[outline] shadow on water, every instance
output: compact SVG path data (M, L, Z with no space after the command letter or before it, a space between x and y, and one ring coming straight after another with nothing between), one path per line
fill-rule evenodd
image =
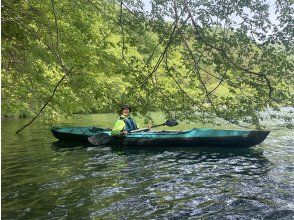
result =
M72 151L81 149L93 146L93 145L87 143L83 143L67 141L58 141L60 140L53 142L51 148L57 151Z
M111 151L120 155L130 155L151 154L155 154L153 155L164 153L174 153L179 156L192 155L198 156L201 155L205 155L213 157L222 158L231 158L241 156L251 158L259 158L267 161L267 158L263 156L263 149L257 148L227 148L205 147L173 147L169 146L165 147L153 147L147 146L143 147L133 146L111 146ZM51 148L58 151L61 150L69 150L71 151L91 147L98 147L96 148L109 147L107 146L94 146L89 143L84 143L65 141L56 141L52 143Z
M147 147L141 148L143 147L128 146L130 147L114 146L116 147L111 147L112 151L121 154L127 154L125 155L134 154L139 154L146 153L155 154L167 152L174 153L181 155L195 155L200 154L215 155L219 155L219 157L223 158L240 156L255 157L263 157L263 150L261 149L247 148L238 148L240 149L232 148L226 148L204 147L193 147L195 148L189 147Z
M262 174L266 172L270 169L269 163L270 164L269 160L263 155L263 149L259 148L225 148L203 147L169 147L171 146L163 147L152 147L144 146L146 147L128 146L129 147L123 146L94 146L91 144L74 142L62 141L53 142L51 148L57 151L72 151L84 149L91 147L98 150L105 147L109 148L109 152L114 154L118 156L129 158L129 157L136 158L147 158L162 157L162 159L166 159L171 158L178 160L188 160L192 162L203 163L207 162L211 162L216 164L223 160L230 161L236 165L249 164L253 165L258 167Z
M233 148L217 148L199 147L195 148L187 147L180 147L176 148L172 147L162 147L158 148L154 147L147 147L143 148L133 147L111 147L111 152L128 157L136 157L142 156L150 158L157 157L159 156L163 160L174 159L178 161L190 161L190 163L211 163L216 165L221 163L228 164L230 166L245 167L249 164L259 169L247 169L243 170L245 174L250 171L254 170L260 174L263 173L267 173L270 169L270 162L263 154L263 149L257 148L243 148L239 149ZM237 171L240 173L242 171Z

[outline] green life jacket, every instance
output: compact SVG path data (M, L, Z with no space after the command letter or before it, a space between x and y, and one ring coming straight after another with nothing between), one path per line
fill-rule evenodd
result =
M126 126L125 126L124 130L130 132L130 131L138 129L137 125L133 119L132 118L122 117L124 116L119 116L118 120L119 118L119 120L123 120Z

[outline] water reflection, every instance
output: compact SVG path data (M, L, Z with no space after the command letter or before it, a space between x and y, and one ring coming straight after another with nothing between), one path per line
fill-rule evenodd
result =
M111 147L112 152L121 155L129 156L134 155L148 155L148 157L154 157L158 159L165 159L167 160L172 159L178 162L191 163L216 163L222 161L226 161L227 165L234 166L237 173L238 171L238 166L251 166L252 170L257 165L259 169L262 167L266 168L269 164L269 160L263 155L263 149L259 149L249 148L245 149L221 148L206 148L197 147L193 148L189 147L185 148L177 148L167 147L155 148L148 147L144 148L130 147ZM262 169L265 171L268 169Z
M76 142L64 141L58 141L60 140L53 142L51 147L53 150L60 151L64 151L69 150L71 151L85 148L94 146L89 143L90 144Z
M251 207L251 210L260 210L256 208L259 204L261 188L256 186L256 181L266 174L269 167L269 162L263 155L263 151L258 149L245 149L239 150L207 148L162 148L158 149L154 148L147 148L113 147L109 149L112 154L107 159L108 163L112 163L112 167L116 174L112 173L102 172L108 169L100 169L94 173L102 178L110 178L115 185L103 187L93 191L93 197L96 197L97 204L106 203L108 205L102 207L91 214L94 218L115 217L118 210L128 216L129 212L134 213L140 213L152 218L168 218L207 217L217 214L218 217L224 216L222 212L232 212L236 208L241 215L246 215L247 210ZM94 160L98 163L105 163L104 158L99 155ZM246 204L247 209L241 207ZM115 163L114 158L119 161Z
M175 152L179 154L187 155L201 154L205 154L213 156L217 155L220 157L248 156L248 157L252 156L259 156L263 155L263 150L261 149L249 148L238 148L240 149L232 148L227 148L205 147L168 147L170 146L164 147L139 147L131 146L127 147L121 146L117 146L115 147L111 147L114 153L115 152L123 153L128 154L152 153Z
M16 136L10 132L17 124L9 123L3 126L2 153L2 213L3 219L119 219L123 218L134 219L206 219L291 219L294 210L293 165L293 136L287 131L273 132L268 138L263 145L248 149L220 148L178 148L166 147L162 148L112 147L105 146L97 147L85 144L56 141L50 132L51 125L36 125L35 130L26 130L22 135ZM93 119L87 121L83 119L74 122L78 125L93 123Z
M101 153L101 149L107 149L107 155L116 155L117 157L124 158L126 163L131 160L136 160L139 164L132 164L136 167L140 164L149 167L153 165L160 167L165 163L167 167L173 167L184 166L184 169L180 172L190 172L189 169L194 169L196 165L198 170L200 168L202 169L209 168L211 173L217 176L228 176L228 172L231 174L252 176L266 174L266 172L270 170L270 164L268 159L263 154L263 149L247 148L238 149L230 148L206 148L197 147L193 148L189 147L182 147L178 148L168 147L162 147L158 148L154 147L146 147L142 148L134 147L110 147L104 146L94 147L90 144L82 144L57 141L52 144L52 149L59 151L72 151L87 148L93 149L90 153L97 152Z

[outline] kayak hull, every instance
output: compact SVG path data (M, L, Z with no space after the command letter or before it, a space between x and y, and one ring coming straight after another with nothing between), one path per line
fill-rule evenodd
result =
M69 141L74 142L89 143L88 138L97 134L101 132L110 131L110 129L106 129L95 127L53 127L51 130L51 131L55 138L56 138L61 141Z
M145 146L160 147L216 147L248 148L254 146L263 142L270 132L268 131L228 130L206 129L195 129L184 131L160 131L142 132L126 135L128 136L111 136L109 142L105 145L112 146L137 146L141 147ZM71 128L52 128L53 135L58 139L62 141L67 141L88 143L88 138L97 134L102 133L110 134L110 129L105 129L93 127L75 127Z

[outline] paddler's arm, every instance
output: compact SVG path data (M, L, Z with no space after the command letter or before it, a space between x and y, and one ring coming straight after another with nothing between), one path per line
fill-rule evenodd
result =
M120 135L123 130L125 127L125 122L122 120L117 120L112 131L111 130L111 135Z

